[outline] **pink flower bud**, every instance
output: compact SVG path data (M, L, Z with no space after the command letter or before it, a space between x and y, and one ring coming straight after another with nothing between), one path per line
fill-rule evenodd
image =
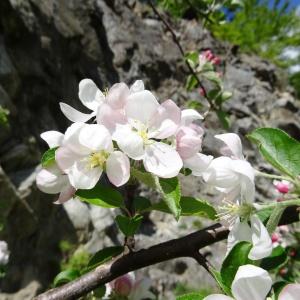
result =
M214 56L211 51L212 50L206 50L203 54L204 57L209 61L211 61L214 57Z
M285 194L289 192L289 186L281 182L276 185L276 190L277 188L278 192Z
M205 96L205 90L202 88L199 89L199 93L201 96Z
M272 243L275 243L279 241L279 235L277 233L273 233L271 237Z
M127 274L118 278L111 283L111 286L113 290L117 295L121 296L125 296L125 297L129 295L133 287L133 282L131 278L128 274Z
M221 63L221 59L219 57L215 56L212 60L212 64L217 65L219 65Z

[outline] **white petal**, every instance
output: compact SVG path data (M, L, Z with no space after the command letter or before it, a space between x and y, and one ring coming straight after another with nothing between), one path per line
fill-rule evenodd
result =
M66 103L61 102L59 103L60 107L60 108L63 113L70 121L75 122L85 122L92 118L95 114L91 113L92 114L86 114L79 111L75 109Z
M142 80L136 80L130 88L130 93L134 93L142 91L145 89L144 86L144 84Z
M66 175L63 175L61 171L57 166L56 163L55 165L50 167L46 169L41 169L38 173L36 177L36 182L37 186L42 192L50 194L56 194L61 192L68 183L68 179Z
M80 144L90 149L92 153L101 150L105 150L111 152L113 148L113 146L111 136L109 132L103 125L95 124L85 124L81 129L79 135L79 140Z
M181 111L179 107L171 100L166 100L158 107L156 112L150 121L149 128L149 137L151 138L164 139L169 137L174 134L177 130L180 124L181 116Z
M257 267L253 265L244 265L239 267L232 284L232 294L236 300L265 300L267 295L271 288L272 284L272 280L269 275L268 272L261 268Z
M124 184L129 180L130 174L130 165L128 157L123 153L120 151L115 151L110 155L106 162L106 172L109 179L111 183L118 187Z
M77 154L67 147L60 147L56 150L55 155L55 160L61 170L62 170L66 173L68 173L70 168L72 167L76 160L77 160L84 157L82 156Z
M207 169L210 163L213 159L213 156L208 156L201 153L197 153L197 154L187 159L184 159L183 162L185 167L189 168L194 176L202 176L203 172Z
M76 191L76 189L70 185L68 185L65 189L61 191L59 197L56 202L53 203L55 204L62 204L72 199Z
M181 124L185 126L189 125L191 123L196 120L200 120L203 119L203 115L202 117L196 110L192 109L183 109L181 113Z
M113 108L115 109L119 109L124 108L125 105L127 101L127 98L129 94L129 90L128 86L124 83L115 83L110 89L107 96L106 100L109 105Z
M234 299L228 296L220 294L212 294L214 295L210 295L202 299L205 300L234 300Z
M157 109L159 105L155 97L150 91L146 90L138 92L132 94L128 97L126 106L125 107L125 112L127 117L132 119L141 121L144 124L148 124L148 122L152 116L153 116Z
M264 225L256 215L252 215L254 216L251 216L251 225L252 239L253 247L250 251L249 256L250 259L254 260L258 260L267 257L271 254L272 250L272 241L267 230Z
M225 134L215 135L215 139L216 138L220 140L226 145L225 147L221 149L221 153L224 155L239 159L244 159L244 157L242 153L242 144L240 139L238 135L233 133L227 133Z
M243 241L252 242L252 234L250 226L246 223L248 222L240 222L239 218L238 220L237 218L236 221L229 233L227 241L227 254L233 248L236 243Z
M84 105L88 108L93 111L97 110L98 106L102 104L105 98L103 94L98 88L94 82L90 79L84 79L80 81L79 86L79 95L78 93L79 98L83 104Z
M149 290L151 286L152 283L150 279L148 278L141 278L136 280L133 287L128 299L132 300L151 299L156 299L156 296L152 293Z
M177 151L171 146L164 143L158 142L154 142L151 144L146 146L145 156L143 162L144 162L144 166L147 171L152 173L160 177L165 178L171 178L177 176L179 172L183 165L182 161Z
M300 294L300 284L287 284L282 290L279 295L278 300L299 300Z
M91 189L96 185L99 180L102 173L102 169L99 167L91 168L90 169L85 160L81 161L76 161L70 170L68 174L69 179L72 186L77 189Z
M62 143L64 136L63 134L57 131L46 131L40 135L43 140L48 144L49 148L54 148L60 146Z
M124 125L116 125L116 130L113 136L113 138L117 143L120 149L124 152L131 158L137 160L138 160L142 159L145 151L144 148L144 143L142 138L137 133L132 131L130 126Z

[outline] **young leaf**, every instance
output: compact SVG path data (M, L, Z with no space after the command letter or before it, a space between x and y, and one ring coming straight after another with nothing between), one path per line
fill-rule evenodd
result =
M174 178L167 178L169 179L161 178L157 178L156 182L158 190L160 191L167 206L176 219L177 220L179 219L181 212L180 202L181 196L181 190L179 181L177 177L172 177Z
M54 286L58 286L66 283L72 281L80 276L80 272L77 270L72 269L68 269L68 270L63 271L58 274L54 279Z
M77 190L75 194L77 196L83 201L87 202L91 204L107 208L113 208L122 207L123 205L123 198L121 194L115 189L111 187L98 184L93 189L89 190Z
M204 296L198 293L188 293L190 294L181 295L176 297L176 300L202 300L207 296Z
M122 215L119 215L116 217L116 221L119 228L125 236L132 236L135 234L139 227L143 218L143 216L139 215L137 215L132 218L127 217Z
M231 285L234 278L239 267L243 265L251 263L251 261L248 257L248 255L252 247L252 244L248 242L243 241L236 244L231 250L223 262L220 273L221 275L222 281L227 288L231 289Z
M133 203L135 210L135 211L140 213L146 210L150 207L151 207L151 203L150 200L144 197L140 196L133 198Z
M189 91L193 90L197 85L198 84L197 80L194 75L189 75L187 78L185 88Z
M51 148L46 151L42 156L41 161L42 167L48 167L55 162L55 152L57 148L56 146L55 148Z
M124 247L118 246L114 246L112 247L108 247L101 250L94 254L94 255L90 260L88 264L87 270L84 271L88 271L95 268L100 265L105 263L105 262L109 261L114 257L120 254L124 251Z
M203 73L203 76L214 83L218 86L220 87L222 86L222 82L220 77L218 73L211 71Z
M248 136L250 140L257 144L260 152L265 159L272 165L277 169L288 176L295 177L300 174L300 143L296 140L291 137L286 133L280 129L270 128L260 128L255 130Z
M280 268L287 260L287 254L284 248L280 246L276 246L278 247L274 248L270 256L262 260L260 267L268 271L274 269Z
M104 297L106 293L106 287L107 286L103 285L99 287L94 290L93 289L93 294L97 299L99 299L97 298L102 299L102 297Z
M230 123L228 116L223 110L217 110L216 113L222 125L225 129L229 129Z
M156 189L155 177L152 174L145 172L142 171L132 167L131 170L131 175L141 182L142 183L146 185L151 188Z

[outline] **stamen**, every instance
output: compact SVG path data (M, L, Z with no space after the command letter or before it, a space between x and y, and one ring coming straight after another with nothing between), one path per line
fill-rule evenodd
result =
M92 169L96 167L101 167L103 170L106 161L109 155L109 153L103 150L101 150L101 151L93 153L88 157L88 166L91 170Z

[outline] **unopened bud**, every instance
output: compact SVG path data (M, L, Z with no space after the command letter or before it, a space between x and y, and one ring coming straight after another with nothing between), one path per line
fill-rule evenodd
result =
M133 285L133 283L131 279L127 274L116 279L113 283L113 289L116 294L120 296L125 296L125 297L129 295L132 289Z
M279 235L277 233L273 233L271 237L272 243L278 242L279 238Z

